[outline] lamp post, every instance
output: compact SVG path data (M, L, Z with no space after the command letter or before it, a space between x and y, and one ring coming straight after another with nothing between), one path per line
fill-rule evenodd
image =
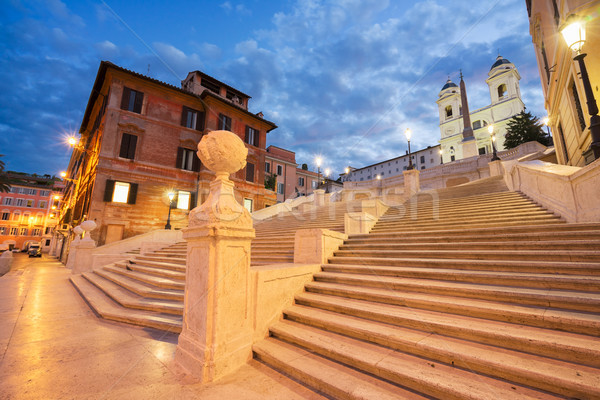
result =
M584 59L586 54L581 52L583 46L586 40L585 23L575 15L569 15L560 31L563 36L568 47L572 50L576 52L576 56L572 58L578 62L581 74L581 78L585 93L588 107L588 112L590 116L590 124L589 128L591 136L591 144L588 152L592 151L594 160L600 158L600 118L598 115L598 108L591 85Z
M320 181L320 168L322 161L322 159L319 155L315 160L316 166L317 164L318 172L318 183L317 188L318 188L321 182Z
M175 195L175 193L171 191L168 194L169 202L169 206L168 217L167 222L165 226L165 230L171 230L170 218L172 206L172 202Z
M495 145L496 138L495 135L494 131L494 127L493 125L489 125L488 127L488 131L490 135L491 139L493 154L491 161L496 161L501 159L497 156L497 151Z
M346 178L345 176L345 181L348 181L349 179L349 175L350 169L351 168L347 167L345 169Z
M439 152L440 158L440 164L443 165L443 149L440 148Z
M408 142L408 148L409 164L407 170L411 170L414 169L413 162L412 164L412 159L410 145L410 141L412 133L409 127L405 131L405 136Z

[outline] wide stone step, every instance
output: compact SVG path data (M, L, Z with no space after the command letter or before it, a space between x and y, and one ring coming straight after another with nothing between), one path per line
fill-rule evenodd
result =
M325 264L321 267L324 273L329 273L381 277L392 277L447 281L451 283L455 282L472 283L490 285L513 286L525 288L552 289L591 292L600 292L600 276L534 273L490 271L480 271L453 269L433 268L396 267L353 265Z
M444 221L453 222L459 220L473 218L497 218L510 216L515 217L542 215L554 215L540 207L531 207L516 209L512 208L508 209L473 211L459 213L447 212L449 213L426 212L412 213L408 211L403 215L398 215L397 217L383 216L378 220L378 224L386 225L390 225L407 222L421 222Z
M589 262L600 261L600 252L592 250L516 250L501 249L485 250L473 249L455 250L437 249L433 248L428 250L426 254L427 258L454 259L499 260L566 261L578 261ZM420 258L424 255L423 250L383 250L379 249L367 250L352 249L348 250L339 250L334 252L334 256L349 257L349 256L360 257L403 258Z
M424 400L428 398L388 382L360 372L355 369L332 361L311 352L273 338L269 338L253 345L253 352L255 358L317 392L323 393L332 399L349 400L365 400L369 399L386 400Z
M118 274L122 275L127 277L159 288L167 289L184 290L185 282L168 278L152 275L120 267L116 265L112 266L104 266L103 269Z
M600 367L600 341L595 337L497 321L487 320L458 315L448 314L425 310L416 310L390 305L309 293L303 293L296 296L296 304L320 309L403 327L481 343L575 363L583 364L594 367Z
M410 207L389 209L381 218L382 221L395 220L403 218L428 217L451 217L457 215L465 215L463 216L482 214L482 213L497 214L514 212L519 213L533 211L547 211L541 206L533 202L525 200L521 201L514 201L510 203L491 203L460 207L443 207L430 205L418 207Z
M145 266L140 264L132 263L131 262L126 264L124 263L118 262L113 264L121 268L142 273L149 275L167 278L174 280L185 281L185 273L176 271L170 269L166 269L153 266Z
M485 217L469 218L454 222L450 221L407 221L402 223L386 225L382 225L376 224L371 231L372 233L385 232L400 232L411 231L434 230L442 230L453 229L466 226L476 228L509 226L529 224L541 224L556 223L561 221L559 217L547 214L523 217L506 217L490 219Z
M552 329L588 335L597 335L600 330L600 316L596 313L579 312L570 310L553 309L549 307L544 307L505 303L494 301L456 297L451 294L443 295L405 291L400 291L384 288L356 287L358 286L318 281L307 283L305 290L309 292L394 305L416 309L421 309L480 318Z
M531 399L538 398L557 398L521 386L511 382L507 382L407 354L348 337L291 322L282 322L271 327L270 332L272 337L301 347L322 356L400 385L404 385L413 390L440 399L467 399L476 400L507 398Z
M105 278L96 273L89 272L81 274L82 276L123 307L144 310L159 313L165 313L179 315L183 315L183 303L181 302L158 299L145 298L137 295Z
M456 242L450 237L435 239L425 239L417 241L401 242L391 239L387 241L379 241L374 240L368 241L349 240L338 249L351 251L358 250L416 250L429 252L439 250L461 250L465 253L474 250L494 250L498 249L511 250L587 250L600 248L600 232L597 240L538 240L524 241L522 237L521 240L507 241L466 241Z
M430 268L438 268L468 270L495 271L557 274L572 275L587 275L596 276L600 275L600 266L595 262L534 261L512 260L491 260L457 259L417 258L393 258L371 257L343 257L340 256L329 259L329 264L335 264L379 266L388 266Z
M186 268L185 264L174 263L163 261L153 261L135 258L136 259L129 260L128 264L131 265L133 264L141 266L150 267L179 272L185 272ZM121 264L123 263L119 262Z
M141 260L159 262L165 262L169 263L185 265L186 263L186 255L182 256L157 256L150 254L146 255L135 256L135 260Z
M139 281L135 279L129 278L123 275L112 272L103 268L98 268L93 272L119 285L140 296L151 298L171 300L183 301L184 297L183 290L165 289L159 288Z
M546 358L459 339L430 334L419 330L409 329L325 311L297 306L284 311L285 316L289 320L275 326L272 331L276 337L295 342L295 335L306 335L305 325L371 343L439 363L496 378L503 379L523 385L569 397L586 398L592 395L600 395L600 369Z
M366 275L332 273L322 272L314 275L316 281L339 283L364 287L370 287L447 295L487 300L501 301L509 303L523 304L535 306L558 308L572 310L594 312L600 309L600 292L586 292L563 290L553 290L484 284L442 281L426 279L403 278Z
M104 319L158 329L177 333L181 332L182 318L179 316L167 314L158 314L151 312L140 310L125 309L113 301L91 283L82 276L71 276L70 280L92 309Z

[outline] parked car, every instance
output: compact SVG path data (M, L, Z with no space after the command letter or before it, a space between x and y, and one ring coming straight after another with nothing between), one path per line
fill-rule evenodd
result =
M38 243L32 243L29 245L28 252L29 257L41 257L41 245Z

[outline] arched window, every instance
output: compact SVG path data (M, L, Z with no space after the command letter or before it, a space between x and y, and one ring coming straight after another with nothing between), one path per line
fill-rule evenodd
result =
M498 95L499 99L503 98L506 94L507 90L506 84L500 84L502 85L498 86Z
M474 130L477 129L481 128L482 126L482 121L480 120L476 120L478 121L473 122L473 126L472 126Z
M446 106L445 110L446 116L446 118L452 117L453 113L452 111L452 107L453 106L450 105Z

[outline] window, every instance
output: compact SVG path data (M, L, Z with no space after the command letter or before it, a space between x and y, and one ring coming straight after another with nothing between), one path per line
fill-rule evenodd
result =
M582 131L585 129L586 125L581 104L576 86L575 81L572 81L570 88L572 97L577 114L577 115L579 122L580 127Z
M569 156L568 154L563 131L562 126L559 122L558 126L558 130L560 138L560 141L562 146L563 152L565 159L565 164L567 164L569 160Z
M299 177L298 180L298 185L302 187L305 185L305 178L303 177Z
M455 155L451 155L451 161L455 161Z
M46 239L45 242L45 246L50 246L51 241L50 239Z
M41 236L41 229L37 228L34 228L32 232L32 236Z
M280 175L280 177L283 173L283 167L281 165L277 165L277 175Z
M245 138L245 142L251 145L255 146L259 146L259 131L251 127L247 126L246 127Z
M486 149L487 148L483 147L478 149L479 151L479 155L483 155L486 154Z
M33 207L34 203L34 200L30 199L29 198L26 202L26 207L30 208Z
M50 192L49 190L41 190L40 192L40 196L44 197L49 196Z
M445 109L446 118L448 118L452 117L453 113L452 108L452 106L448 105L450 106L446 106Z
M2 215L2 220L9 220L10 216L10 212L3 212Z
M17 211L13 213L13 221L19 221L21 216L20 214L21 213Z
M231 131L231 118L223 114L219 114L219 129L222 130L226 130Z
M250 182L254 182L254 164L250 163L247 163L246 166L246 181Z
M183 106L182 110L182 114L181 125L188 128L198 130L203 130L204 124L205 115L203 112Z
M498 87L497 92L498 90L498 98L501 99L506 95L507 89L506 84L502 84Z
M25 236L29 235L28 234L28 229L26 228L20 228L20 235Z
M269 162L265 162L265 172L270 173L270 164Z
M111 202L120 203L135 204L136 201L138 185L134 183L130 183L111 180L107 180L105 189L104 198L104 202Z
M316 181L312 181L311 183L312 189L316 189L318 186L318 182Z
M253 210L253 201L252 199L244 198L244 207L251 213Z
M0 227L0 235L6 235L7 229L6 227Z
M10 192L13 193L19 193L19 188L15 187L11 187L11 188Z
M424 168L425 170L425 166L421 166L422 171Z
M52 229L51 227L46 227L44 233L45 234L47 235L51 233Z
M481 120L478 120L474 122L472 127L474 130L477 129L481 128L482 124Z
M38 204L38 207L43 209L47 207L47 201L43 200L40 200Z
M198 172L200 169L200 161L196 154L197 153L193 150L181 147L178 147L177 157L176 162L176 167L185 170Z
M24 199L17 199L16 202L16 206L22 207L24 204Z
M7 205L11 205L12 203L13 198L9 198L7 197L5 198L4 199L4 203L2 204Z
M17 227L13 227L11 228L10 229L10 235L16 236L18 233L18 229Z
M423 156L420 156L420 163L423 163L421 164L425 163L425 156L421 155Z
M135 157L135 153L137 142L137 136L127 133L123 133L120 150L119 157L133 160Z
M177 196L177 209L181 209L186 210L190 209L190 205L191 193L187 191L178 191Z
M142 92L136 91L127 87L124 87L123 92L121 105L121 109L133 112L140 114L142 109L143 99L144 95Z
M277 183L277 193L280 194L284 194L284 184L282 183Z

